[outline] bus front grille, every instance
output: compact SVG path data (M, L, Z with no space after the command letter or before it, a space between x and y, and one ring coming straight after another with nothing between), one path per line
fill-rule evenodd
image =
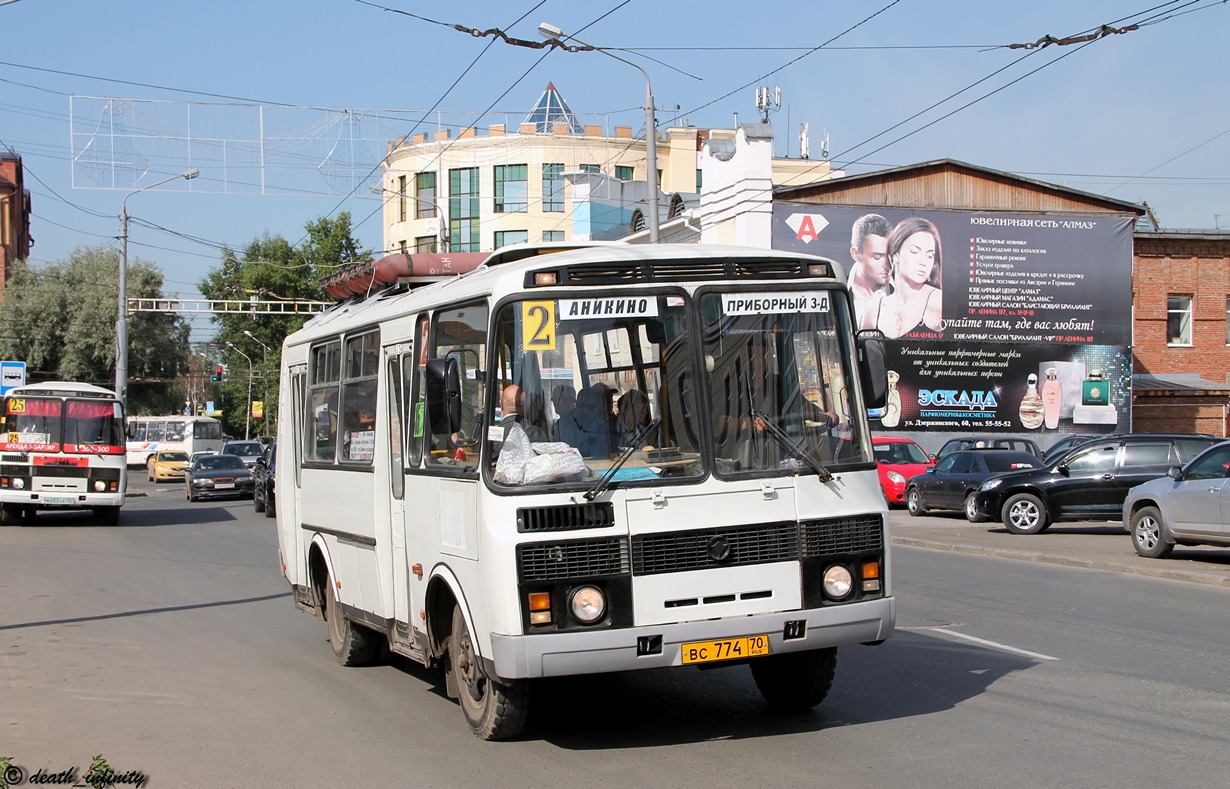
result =
M633 537L632 553L633 575L642 575L799 560L799 531L796 522L781 522L719 529L637 535Z
M803 556L806 558L881 550L883 546L883 524L880 515L863 515L806 521L801 524Z
M521 583L540 582L599 576L626 575L629 571L628 545L625 538L605 538L600 539L559 542L540 542L517 545L518 575Z
M612 527L615 523L613 505L609 502L590 503L517 509L517 532L528 533Z

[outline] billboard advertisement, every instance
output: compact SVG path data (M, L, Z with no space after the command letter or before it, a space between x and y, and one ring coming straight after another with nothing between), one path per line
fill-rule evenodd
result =
M889 339L890 401L880 422L883 428L904 431L1008 432L1013 433L1120 432L1130 428L1132 215L1033 214L779 203L774 206L773 248L829 257L844 266L860 328L880 330Z

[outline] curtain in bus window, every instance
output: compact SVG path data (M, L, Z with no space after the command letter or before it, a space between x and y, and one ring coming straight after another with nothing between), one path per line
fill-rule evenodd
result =
M82 447L103 447L116 448L123 447L125 443L122 434L122 423L119 418L121 411L119 404L111 402L68 401L63 441L66 452L89 451Z

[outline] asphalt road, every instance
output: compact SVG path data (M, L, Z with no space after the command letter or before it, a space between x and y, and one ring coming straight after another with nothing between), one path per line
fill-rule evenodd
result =
M417 785L426 787L661 786L1094 787L1223 785L1230 766L1225 733L1230 707L1224 679L1230 672L1230 589L969 553L901 547L894 553L900 629L884 646L843 648L834 688L825 704L808 714L775 717L765 711L746 667L633 673L543 682L526 736L509 743L484 743L470 736L455 704L444 696L441 675L405 661L364 669L341 668L332 659L325 625L296 610L278 570L274 522L254 513L249 502L185 503L179 487L143 485L152 495L129 502L120 527L101 527L75 515L41 517L37 526L0 529L0 752L29 773L57 773L101 754L120 772L139 770L149 786L308 787Z

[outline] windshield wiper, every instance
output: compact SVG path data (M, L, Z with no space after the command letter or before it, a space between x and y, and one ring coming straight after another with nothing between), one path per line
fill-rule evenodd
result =
M795 458L804 462L812 468L822 482L827 482L833 479L833 474L817 461L814 456L793 438L770 420L765 413L755 408L750 408L749 412L753 418L763 422L767 431L777 442L791 453Z
M591 501L605 490L613 479L614 475L639 447L642 439L653 429L661 423L663 417L657 416L639 430L635 435L629 447L624 450L592 488L587 491L583 496L587 501Z

